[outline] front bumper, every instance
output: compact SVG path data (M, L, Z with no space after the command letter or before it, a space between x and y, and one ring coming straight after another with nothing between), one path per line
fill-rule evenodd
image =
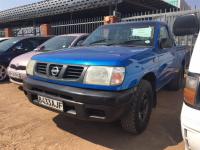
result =
M26 70L16 70L9 67L8 66L7 73L9 77L11 82L19 85L23 85L23 80L27 77L26 72Z
M181 116L181 120L182 132L183 138L185 142L185 144L186 150L199 150L200 148L200 116L200 110L197 110L190 107L185 104L183 104L183 106Z
M120 119L123 114L127 111L129 107L131 102L131 98L133 95L133 91L132 89L124 91L117 92L101 91L96 90L84 89L72 87L58 85L41 81L34 80L30 78L26 78L24 81L24 89L25 93L31 102L37 105L38 105L38 103L34 101L36 100L38 95L42 96L56 100L61 101L64 103L64 112L62 112L68 116L69 116L77 118L83 120L99 121L106 122L111 122Z

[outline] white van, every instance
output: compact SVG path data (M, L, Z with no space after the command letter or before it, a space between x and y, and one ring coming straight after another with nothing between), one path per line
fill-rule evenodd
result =
M184 101L181 116L181 125L183 138L185 142L185 149L188 150L200 150L200 83L200 38L200 34L199 34L194 48L189 68L189 72L187 76L185 89L184 90ZM199 23L196 31L200 32L199 31ZM188 23L185 24L188 25Z
M200 150L200 88L199 84L200 80L200 34L199 34L194 50L191 61L189 69L189 72L186 81L186 86L184 90L184 102L181 115L182 134L186 145L186 150Z

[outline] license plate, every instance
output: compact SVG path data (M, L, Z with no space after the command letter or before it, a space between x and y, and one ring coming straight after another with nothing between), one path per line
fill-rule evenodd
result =
M41 96L38 96L38 103L41 105L54 109L59 111L63 111L64 110L63 106L63 102L55 100Z
M19 73L15 72L9 72L9 76L13 78L21 79L21 75Z

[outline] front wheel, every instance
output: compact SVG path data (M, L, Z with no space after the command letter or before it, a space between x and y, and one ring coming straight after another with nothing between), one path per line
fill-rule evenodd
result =
M139 134L143 132L146 128L148 124L151 114L152 110L153 96L153 91L150 82L146 81L147 80L142 80L139 85L137 89L134 93L132 98L132 102L130 107L127 113L122 117L121 122L122 127L124 130L133 134Z
M2 82L6 80L7 78L7 70L5 66L4 65L0 65L0 82Z

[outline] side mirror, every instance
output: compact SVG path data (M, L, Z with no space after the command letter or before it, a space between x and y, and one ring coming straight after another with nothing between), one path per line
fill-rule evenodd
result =
M190 35L194 34L199 33L200 25L199 18L194 14L189 14L191 15L180 16L182 17L177 17L177 18L174 23L173 27L173 31L175 36L181 36Z
M164 38L166 39L161 39L160 43L159 44L160 48L162 49L167 48L171 48L173 45L173 43L171 39L170 39Z

